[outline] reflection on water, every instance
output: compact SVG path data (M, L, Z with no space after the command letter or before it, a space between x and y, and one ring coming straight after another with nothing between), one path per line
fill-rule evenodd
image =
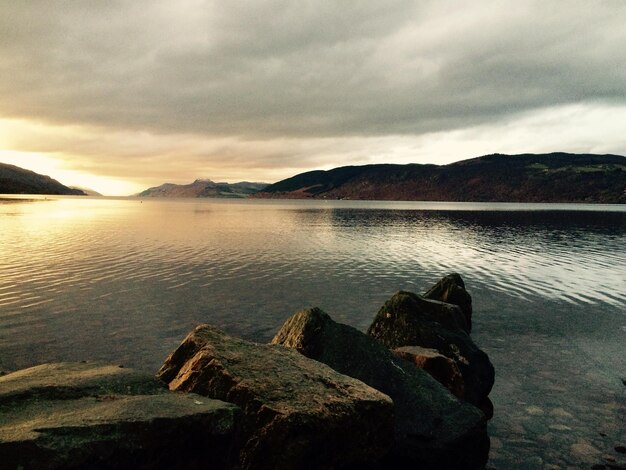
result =
M46 361L96 359L120 362L153 372L192 326L202 322L212 323L231 333L261 341L268 340L284 319L300 308L318 305L340 320L364 331L381 305L396 290L424 291L440 276L451 271L461 272L475 301L475 338L491 356L497 371L497 382L492 395L498 411L490 426L494 441L491 465L509 468L515 456L528 455L528 468L543 468L536 463L566 465L587 461L575 452L592 448L603 454L608 439L624 440L624 388L618 378L626 376L624 353L626 342L626 208L617 206L283 201L156 200L68 198L36 199L18 203L0 199L0 368L18 368Z

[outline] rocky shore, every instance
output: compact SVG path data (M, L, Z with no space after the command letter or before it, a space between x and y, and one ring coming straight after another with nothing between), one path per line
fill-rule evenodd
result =
M445 276L424 295L399 291L382 306L367 333L336 322L318 307L301 311L286 320L269 345L254 343L230 336L209 325L201 325L191 332L165 362L155 377L117 366L89 363L46 364L0 376L0 467L9 469L112 468L168 469L177 468L258 469L387 468L480 469L486 465L490 446L485 423L494 411L488 396L494 381L494 370L489 360L470 338L472 310L471 299L459 274Z

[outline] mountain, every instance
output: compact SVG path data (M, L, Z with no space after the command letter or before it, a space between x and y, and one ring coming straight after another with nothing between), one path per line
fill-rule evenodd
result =
M161 186L150 188L136 195L142 197L169 197L192 198L210 197L221 198L243 198L255 193L269 185L266 183L261 183L241 182L232 184L226 183L216 183L208 179L199 179L190 184L181 185L166 183Z
M78 186L70 186L71 189L79 190L86 194L84 195L91 196L101 197L104 196L100 193L92 189Z
M11 165L0 163L0 194L39 194L62 195L86 195L83 191L70 188L47 176L43 175Z
M517 202L571 202L626 203L626 157L614 155L603 155L552 153L512 155L494 154L457 162L446 165L420 164L397 165L393 164L382 164L340 167L327 171L313 171L300 174L273 184L253 196L259 198L313 198L336 199L392 200Z

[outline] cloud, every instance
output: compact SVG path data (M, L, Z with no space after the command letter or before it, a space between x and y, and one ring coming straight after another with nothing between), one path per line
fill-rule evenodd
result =
M623 128L626 113L626 4L622 0L510 1L394 0L296 1L280 0L221 1L217 0L95 1L32 0L28 2L0 0L0 145L14 162L22 154L25 168L38 154L55 163L47 167L127 181L135 187L171 182L188 182L199 176L232 181L243 179L274 181L308 169L376 162L448 162L490 152L592 151L626 153Z
M499 122L479 125L461 129L413 135L390 135L255 139L230 137L209 137L196 134L153 134L148 132L118 131L96 127L41 125L25 120L0 120L0 128L6 131L0 135L0 147L19 148L21 152L0 152L0 160L47 173L68 184L81 185L87 175L100 175L102 181L94 180L91 187L105 194L127 195L164 182L187 183L201 177L232 182L246 180L273 182L313 168L328 169L338 166L374 163L448 163L465 158L492 153L546 152L563 150L582 153L626 153L626 135L623 131L623 124L626 120L626 106L586 105L579 104L530 111Z
M0 108L5 116L42 119L50 122L96 125L112 128L259 138L412 134L461 128L492 121L511 114L544 107L583 102L624 102L626 95L626 5L620 1L515 2L389 1L309 1L263 0L240 2L186 0L181 2L64 2L62 1L4 2L0 38Z

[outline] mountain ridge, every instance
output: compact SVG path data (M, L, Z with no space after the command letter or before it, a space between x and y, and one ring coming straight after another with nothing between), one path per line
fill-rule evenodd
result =
M86 195L84 191L66 186L49 176L41 174L12 165L0 163L0 194L36 194L59 195Z
M492 154L459 161L445 165L425 164L377 164L339 167L329 170L316 170L299 174L273 184L251 197L258 198L308 198L331 199L398 200L498 202L569 202L626 203L626 157L617 155L575 154L557 152L548 154L520 154L516 155Z
M243 198L255 193L269 185L266 183L257 183L244 181L235 183L216 182L206 179L197 179L192 183L183 185L171 183L165 183L159 186L147 189L135 195L138 197L176 197L199 198L206 197L229 198Z

